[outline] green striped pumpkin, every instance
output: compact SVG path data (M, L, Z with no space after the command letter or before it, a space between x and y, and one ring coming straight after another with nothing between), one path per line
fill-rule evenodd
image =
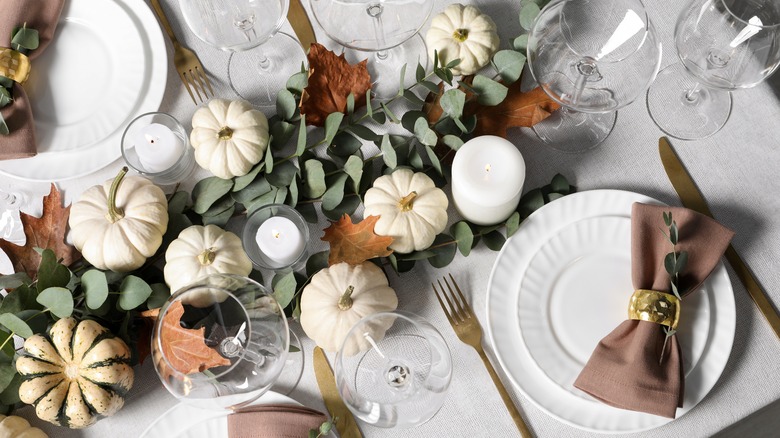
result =
M95 321L87 320L79 322L72 318L65 318L56 322L49 331L48 336L37 334L27 339L24 344L24 354L17 360L16 367L23 379L19 392L21 402L35 405L37 416L43 420L59 425L77 429L92 425L100 418L112 415L123 406L125 396L132 386L135 374L129 364L130 350L126 344Z

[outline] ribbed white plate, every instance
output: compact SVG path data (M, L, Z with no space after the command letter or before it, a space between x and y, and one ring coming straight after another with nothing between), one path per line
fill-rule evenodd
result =
M0 173L35 181L54 181L82 176L104 167L120 156L120 137L127 123L138 114L157 110L162 100L167 79L168 59L162 33L154 15L143 0L67 0L54 37L44 53L34 61L30 80L25 84L31 103L35 119L38 153L35 157L17 160L0 161Z
M487 302L488 330L496 356L512 382L539 408L566 424L589 431L605 433L631 433L655 428L672 420L662 417L610 407L571 387L571 383L600 339L625 319L629 296L633 289L630 278L630 225L631 205L636 202L662 204L652 198L635 193L613 190L595 190L567 196L545 206L530 216L504 246L495 263L488 286ZM722 373L732 348L736 322L735 304L730 281L722 262L698 292L685 300L680 337L688 361L684 405L677 413L678 418L697 405L712 388ZM616 299L606 299L615 293L624 295ZM563 364L551 364L556 358L561 359ZM575 311L583 305L587 312Z

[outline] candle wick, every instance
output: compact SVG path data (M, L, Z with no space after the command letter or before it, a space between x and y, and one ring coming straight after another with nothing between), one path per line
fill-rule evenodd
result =
M275 239L276 237L276 239L280 238L281 234L279 231L275 230L273 230L272 234Z

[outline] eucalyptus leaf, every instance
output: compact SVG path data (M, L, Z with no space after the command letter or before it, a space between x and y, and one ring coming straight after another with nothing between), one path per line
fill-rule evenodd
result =
M422 170L424 167L424 163L416 147L412 147L409 152L408 160L410 165L417 170Z
M12 290L4 297L0 303L0 313L4 313L8 312L12 313L16 313L25 309L43 309L36 301L38 293L35 288L26 284L23 284Z
M0 116L0 135L9 135L10 133L9 129L1 113Z
M328 150L329 153L338 157L347 157L356 153L362 146L362 142L349 132L344 131L337 134Z
M291 271L283 274L279 274L274 278L273 295L276 300L282 308L286 308L292 301L296 292L297 284L294 273Z
M294 178L290 185L288 188L288 195L286 203L289 207L295 208L299 199L299 182L298 178Z
M344 197L345 184L348 177L347 173L343 173L338 175L330 186L322 196L322 208L325 210L333 210L341 203Z
M19 50L19 47L28 50L33 50L39 48L39 34L37 30L30 28L22 27L15 32L11 40L12 49Z
M0 404L5 405L15 405L21 403L20 396L20 388L22 383L25 379L18 373L13 376L11 382L7 386L0 394Z
M469 255L474 243L474 233L466 221L459 221L450 228L450 233L452 233L457 243L457 247L463 256L467 256Z
M667 227L671 226L672 220L672 216L671 212L663 212L663 217L665 224Z
M532 29L534 22L536 18L539 14L541 10L538 4L530 2L523 5L520 10L519 15L519 21L522 28L528 31Z
M106 300L108 298L109 290L107 279L105 273L96 269L91 269L84 273L81 278L82 282L82 286L86 299L86 304L89 309L98 309Z
M250 215L257 210L262 207L268 205L273 204L276 198L276 196L279 190L278 188L272 188L271 191L261 196L250 202L250 204L246 206L247 215Z
M63 265L58 262L55 253L49 249L44 249L41 255L41 260L39 265L36 286L38 293L50 287L64 287L68 285L71 275L70 271Z
M14 81L9 78L2 76L0 76L0 87L8 88L12 88L13 87Z
M359 190L360 182L362 177L363 171L363 160L358 157L359 156L351 155L348 159L344 166L344 170L347 175L352 179L353 183L354 191L357 193Z
M280 163L274 167L274 172L266 173L266 178L270 184L276 187L287 187L295 177L298 172L298 168L289 160Z
M395 254L389 254L388 258L394 270L398 273L402 273L407 272L413 269L416 262L412 260L410 261L402 260L398 260Z
M344 197L343 201L336 207L334 209L328 210L323 209L323 213L325 217L333 221L337 221L345 214L352 215L361 204L360 196L349 195Z
M307 131L305 120L305 113L301 117L300 121L295 155L300 156L306 151Z
M234 185L232 189L233 192L237 192L242 190L254 181L259 174L265 167L265 163L266 162L262 161L257 164L245 175L238 177L234 178ZM266 150L266 154L270 154L270 151Z
M428 249L428 250L414 251L410 253L404 254L396 254L397 260L409 261L413 261L426 260L437 255L437 251Z
M296 206L296 210L301 214L307 223L318 224L319 220L316 209L313 203L310 202L306 203L300 203Z
M388 168L393 169L397 166L397 159L396 152L391 143L388 134L384 134L382 138L380 149L382 154L383 161Z
M492 231L486 234L483 234L482 239L488 248L494 251L499 251L503 246L507 239L497 230L496 231Z
M438 140L438 137L435 132L429 127L427 119L422 117L415 122L414 129L414 133L418 141L422 144L428 146L435 146Z
M308 71L304 72L300 72L296 73L289 78L286 84L286 88L296 94L301 95L303 90L308 84Z
M2 87L0 87L0 108L4 107L12 102L13 100L9 92L6 88Z
M669 238L672 245L677 245L679 238L678 228L676 223L677 222L673 221L669 231L670 231Z
M567 180L564 176L560 174L556 174L553 178L550 184L550 187L553 192L559 193L563 195L569 194L571 191L571 187Z
M675 271L678 273L682 273L687 264L688 260L688 252L684 251L682 251L678 253L677 262L675 266Z
M405 90L403 93L403 98L412 104L419 107L425 104L425 102L412 91L410 90Z
M0 356L0 364L6 363L10 364L13 358L15 353L14 343L11 333L0 329L0 345L4 345L0 351L4 354ZM6 357L4 359L3 355Z
M502 102L506 97L508 93L508 88L505 86L482 75L476 75L473 80L472 86L478 95L478 102L483 105L490 106L495 106Z
M384 125L386 123L387 117L385 113L381 112L374 112L372 116L370 116L373 121L380 125Z
M274 159L274 157L270 148L270 147L266 150L264 158L264 165L266 173L267 174L273 172L275 164Z
M286 89L282 89L277 93L276 102L276 111L278 116L285 120L289 120L293 118L295 114L298 105L295 98L292 93Z
M350 92L347 97L346 102L346 111L348 115L352 115L354 113L355 107L355 98L354 93Z
M326 146L329 146L338 132L338 130L344 117L344 113L336 112L328 115L325 122L325 137L324 142Z
M202 215L203 218L216 216L221 215L228 210L234 207L236 202L234 198L228 195L229 196L225 196L216 202L205 212Z
M234 192L232 196L235 201L245 205L260 196L267 193L271 190L271 186L266 178L258 178L247 186L242 190L238 192Z
M33 332L27 323L14 314L10 313L0 314L0 324L17 335L23 338L28 338L32 336Z
M440 234L435 239L429 250L436 254L432 257L428 258L428 262L435 268L441 268L450 264L454 258L457 251L457 244L451 236L444 234Z
M541 208L545 203L544 196L539 188L531 190L521 197L517 211L520 212L521 216L526 217L539 208Z
M427 147L427 145L424 149L433 168L437 171L439 175L443 175L443 172L441 162L435 152L433 147Z
M71 291L63 287L51 287L41 291L37 297L37 302L44 306L49 311L58 318L66 318L72 315L74 304L73 297Z
M289 191L288 187L281 187L277 192L273 202L276 204L283 204L288 195Z
M395 115L385 103L380 103L381 107L383 111L392 122L396 124L400 123L400 122L399 118Z
M419 118L427 118L427 114L422 111L416 110L410 110L403 115L401 119L401 123L402 127L408 131L413 133L415 124Z
M318 198L324 194L327 189L325 181L325 176L322 163L316 159L306 160L304 164L304 179L305 183L303 189L303 195L307 198L313 199Z
M552 192L547 195L547 201L550 202L561 198L565 196L565 195L558 193Z
M451 89L444 92L440 100L440 104L443 111L454 119L458 119L462 116L466 98L466 96L464 92L458 89Z
M521 53L525 53L527 51L528 41L528 34L524 34L517 37L513 40L513 49Z
M418 83L425 88L431 93L438 94L440 90L439 91L439 86L435 83L431 81L425 81Z
M501 50L495 54L492 60L497 71L501 77L504 84L511 84L518 80L520 77L526 61L526 57L525 55L514 50Z
M192 191L193 205L193 210L195 213L202 214L208 210L215 202L231 191L233 184L232 180L227 180L216 177L208 177L198 182L194 187Z
M48 317L43 311L34 309L26 309L28 310L23 310L15 314L15 315L29 326L33 333L45 333L48 327L49 321Z
M519 228L520 224L520 215L518 212L514 212L506 221L507 237L511 237Z
M441 141L451 149L457 151L465 142L459 137L454 135L444 135Z
M381 137L369 128L362 125L355 125L351 125L347 126L346 130L352 133L358 137L368 141L375 141Z
M282 148L287 144L294 134L297 128L293 124L283 120L280 120L270 125L269 131L271 136L270 145L273 149L278 150Z
M406 74L407 64L404 64L401 69L400 73L399 82L399 90L397 94L398 96L402 96L404 91L405 78Z
M421 64L419 62L416 68L416 73L415 77L417 82L421 82L425 79L426 75L425 67Z
M154 309L162 307L171 295L170 288L166 284L162 283L155 283L150 285L152 292L146 302L148 309Z
M119 297L118 304L121 309L127 311L134 309L144 303L151 295L153 291L150 285L142 279L133 275L128 275L122 282L119 288Z
M311 255L307 261L305 270L308 277L312 277L316 273L323 269L328 267L329 250L325 250Z
M184 191L177 191L172 195L168 201L168 210L169 214L180 214L184 212L186 208L189 198L189 194Z
M10 384L12 380L17 373L15 367L10 363L0 363L0 392L4 391ZM9 342L11 345L13 348L13 343ZM11 432L12 436L15 433Z
M664 261L664 266L666 271L669 275L674 276L676 272L675 269L676 265L675 261L675 257L674 253L669 253L665 256Z
M13 273L15 274L4 275L0 275L0 289L14 289L24 284L30 284L32 281L28 275L24 272Z

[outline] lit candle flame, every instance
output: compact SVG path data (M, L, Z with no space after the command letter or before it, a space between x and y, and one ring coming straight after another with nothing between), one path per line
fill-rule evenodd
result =
M273 230L272 233L273 237L277 239L281 237L281 232L277 231L278 230Z
M485 170L486 172L490 172L491 170L491 166L490 164L486 164L485 166Z
M485 181L490 181L490 176L491 168L492 168L490 164L486 164L485 167L485 173L483 179Z

